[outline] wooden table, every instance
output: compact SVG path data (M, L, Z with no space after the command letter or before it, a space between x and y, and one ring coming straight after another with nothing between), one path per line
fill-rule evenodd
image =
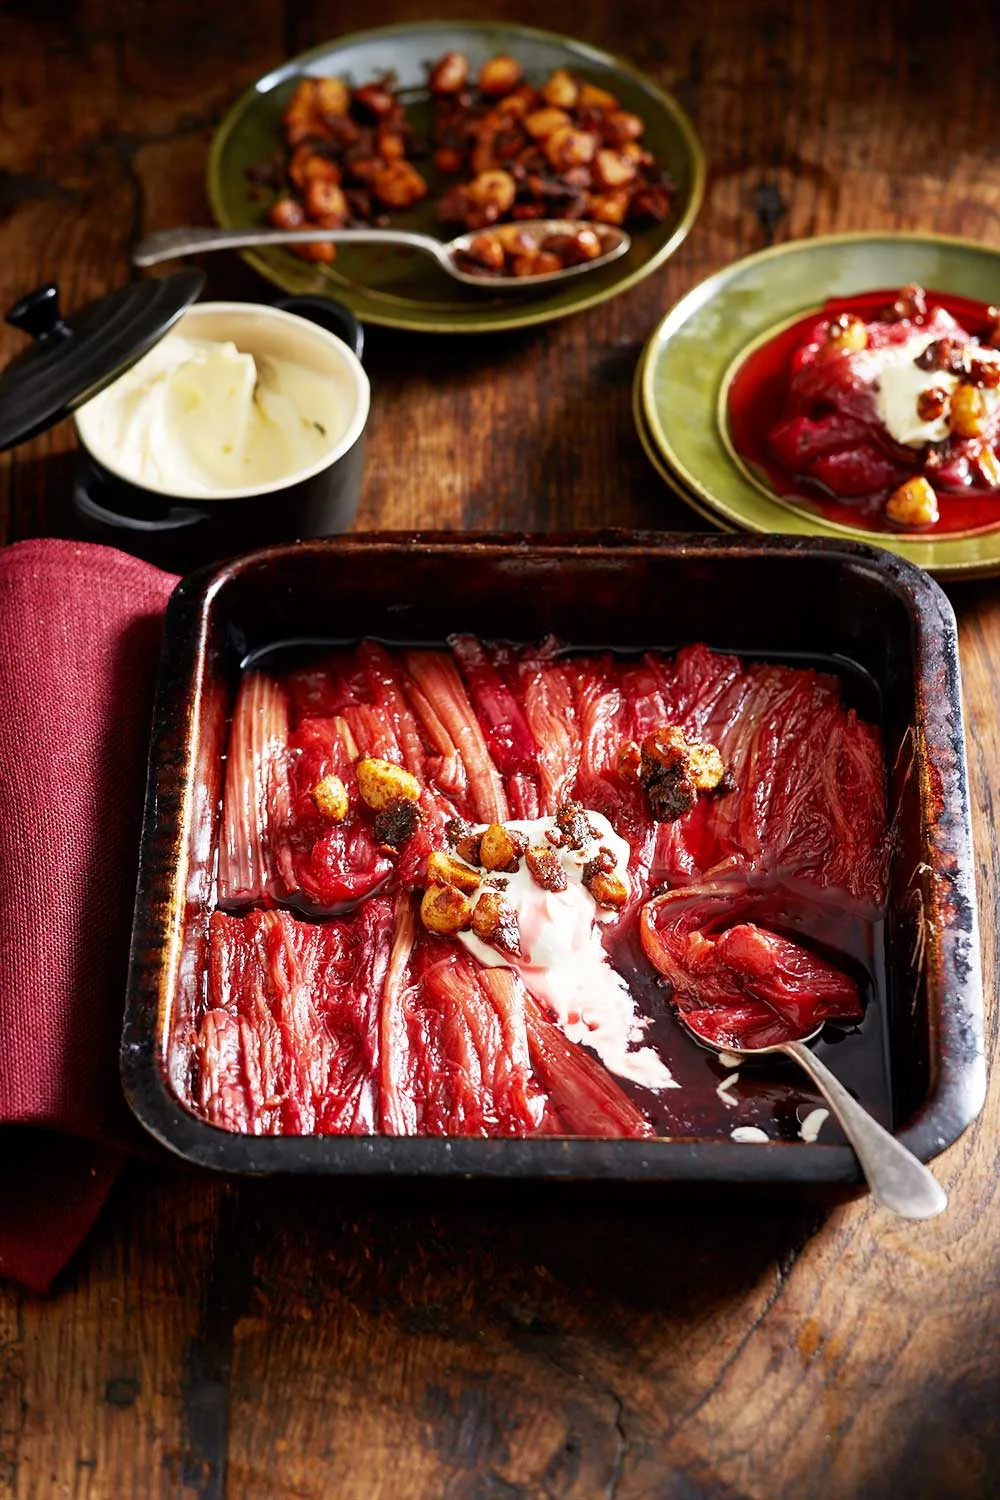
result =
M48 1300L0 1293L0 1495L355 1500L611 1500L872 1500L1000 1494L1000 1206L996 1202L998 1088L980 1120L934 1167L952 1198L945 1218L909 1228L858 1202L827 1215L805 1208L681 1207L665 1191L655 1205L625 1212L603 1201L427 1206L343 1203L329 1188L282 1192L138 1166L126 1174L89 1242ZM468 341L371 334L369 361L376 389L363 524L380 527L584 527L608 523L689 528L694 522L646 465L631 424L628 387L642 340L665 307L708 272L772 240L852 228L926 228L991 240L1000 216L998 39L989 0L954 8L943 29L904 4L683 0L662 9L633 0L562 0L544 8L494 3L493 14L535 20L631 56L689 108L712 163L707 200L694 233L666 269L618 301L546 330ZM235 95L286 56L358 25L470 11L468 3L372 0L362 10L336 0L185 0L155 6L100 0L61 7L22 0L0 13L0 279L6 301L52 276L70 307L126 281L128 247L144 231L207 218L202 169L211 132ZM1000 584L953 589L961 630L988 991L996 972L998 851L992 797L1000 770ZM0 535L67 534L71 433L65 425L14 455L0 472ZM233 257L210 263L215 293L252 296L265 290Z

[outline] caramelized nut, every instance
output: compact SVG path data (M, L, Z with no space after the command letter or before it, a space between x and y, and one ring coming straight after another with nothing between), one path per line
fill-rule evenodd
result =
M483 867L491 871L515 872L518 868L519 856L523 854L526 842L523 835L507 829L502 824L492 823L481 836L480 849L480 857Z
M988 487L992 489L1000 489L1000 461L995 450L985 443L976 454L975 463L982 478Z
M940 387L930 386L918 394L916 405L917 414L921 421L930 422L938 420L945 412L948 402L948 391Z
M391 115L395 109L395 100L390 89L380 83L370 83L355 90L353 94L353 105L366 116L379 120Z
M720 753L714 745L704 742L689 742L688 753L688 775L698 791L713 791L723 779L725 769Z
M612 144L622 146L639 139L643 135L645 127L642 118L634 113L621 110L614 110L607 114L602 126L605 139Z
M522 66L512 57L505 55L497 55L485 62L480 70L477 81L480 92L488 97L499 98L510 93L520 81L522 76Z
M469 76L469 61L463 54L456 52L448 52L441 57L431 71L428 82L429 91L437 96L457 94L465 87Z
M571 126L570 116L561 108L550 107L528 113L523 120L524 128L533 139L544 140L558 130Z
M296 149L289 164L288 170L289 176L297 188L304 192L312 180L319 180L339 184L341 180L340 170L334 161L317 153L308 145L302 145Z
M986 425L986 402L980 390L970 384L962 383L952 393L949 417L949 426L953 434L962 439L974 438L982 436Z
M426 929L441 935L450 936L469 929L472 924L473 910L472 904L467 896L452 886L444 885L431 885L426 890L421 902L420 915Z
M603 253L603 246L600 236L591 228L581 228L571 238L571 244L565 256L567 264L580 264L595 259Z
M416 777L397 764L373 757L364 757L356 763L356 772L360 794L367 805L377 811L387 809L395 800L418 801L422 788Z
M467 186L466 192L469 199L473 204L496 207L500 214L506 213L513 205L516 193L516 184L514 179L508 172L501 170L490 170L479 173Z
M618 188L634 180L637 174L637 169L635 163L620 153L612 149L605 148L597 152L594 164L594 176L598 186L609 189Z
M335 259L336 249L334 243L314 242L297 243L288 247L294 255L308 261L318 263L330 263Z
M337 823L343 821L349 811L349 802L347 790L342 780L334 774L329 774L313 787L310 794L320 814L329 821Z
M847 313L841 313L827 325L825 350L828 352L847 353L859 352L868 346L868 332L863 320Z
M560 171L581 164L586 164L593 160L598 144L598 137L590 132L579 130L567 126L558 129L545 139L544 146L545 154L551 166Z
M992 305L988 309L989 324L982 337L982 342L988 346L996 348L1000 347L1000 309Z
M589 216L593 221L619 226L623 224L628 212L631 194L626 187L608 192L590 195L588 208Z
M520 936L516 911L498 891L484 891L474 907L472 918L472 930L481 941L492 944L515 956L520 954Z
M931 341L915 358L913 363L922 370L946 372L960 374L965 373L965 347L961 340L951 335Z
M308 183L305 193L305 205L309 218L323 228L339 228L345 223L349 213L347 201L343 191L335 182L315 178Z
M333 76L313 79L314 86L313 99L314 108L322 115L336 119L347 115L350 103L349 91L343 81Z
M919 321L925 318L927 313L926 295L922 287L914 283L904 286L891 306L883 312L886 321Z
M588 83L583 83L580 87L577 102L579 107L593 109L604 112L614 111L618 109L619 105L617 98L605 90Z
M886 516L897 525L908 528L922 528L933 524L940 518L936 493L927 480L921 476L915 476L898 487L888 498L885 506Z
M557 273L564 268L561 259L550 251L542 251L537 256L532 265L531 274L538 276Z
M428 185L414 167L406 160L398 160L380 167L371 177L372 193L387 207L406 208L424 198L428 192Z
M623 742L619 750L616 762L616 769L619 776L624 780L631 782L638 782L640 778L641 752L637 743L632 740Z
M566 890L568 885L567 876L560 860L551 847L543 845L528 846L525 857L529 869L536 883L544 890L555 892Z
M481 878L478 872L471 869L460 860L444 851L435 850L428 856L427 865L428 882L432 884L451 885L468 894L476 890L480 883Z
M1000 387L1000 361L987 359L973 356L968 360L969 381L980 388L993 389Z
M583 882L598 905L619 909L627 903L629 893L626 885L614 871L607 871L588 864L583 870Z
M555 817L555 821L567 844L571 849L579 849L595 837L595 831L590 824L582 804L575 801L567 801L558 808Z
M481 864L480 848L481 844L481 836L473 833L471 826L467 821L459 817L449 819L445 826L445 833L460 859L470 866L477 866Z
M479 234L470 242L465 253L485 268L498 272L503 272L505 261L504 250L498 239L493 234Z
M546 104L564 110L571 110L577 102L579 94L579 86L571 74L564 69L556 69L542 86L540 91Z
M305 221L305 212L301 205L294 199L286 197L278 200L272 204L268 214L269 221L278 228L294 229L302 227Z

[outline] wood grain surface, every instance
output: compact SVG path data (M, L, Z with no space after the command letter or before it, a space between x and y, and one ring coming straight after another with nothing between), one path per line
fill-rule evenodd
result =
M975 1500L1000 1494L1000 1209L996 1191L1000 1099L995 1075L984 1115L934 1167L952 1199L943 1219L909 1228L859 1202L825 1214L807 1206L684 1202L666 1191L629 1205L591 1194L346 1199L338 1187L281 1191L134 1165L115 1192L93 1236L47 1300L0 1289L0 1496L284 1500L865 1500ZM208 220L202 172L212 130L238 92L289 54L361 25L468 12L544 24L629 56L680 97L699 129L711 164L706 206L689 240L664 271L609 305L547 329L470 341L370 333L375 402L362 524L379 527L697 526L647 466L631 425L628 387L642 341L665 307L706 273L773 240L854 228L932 229L995 240L1000 212L1000 40L990 0L923 9L894 0L674 0L556 0L546 6L371 0L362 8L333 0L180 0L176 3L9 1L0 14L0 285L6 302L52 276L70 307L128 280L128 246L149 229ZM988 996L997 971L998 848L992 792L1000 777L1000 583L953 589L960 622ZM0 538L69 533L73 435L66 424L5 459L0 474ZM206 261L215 294L255 296L265 289L234 257ZM16 352L18 336L3 331L0 360Z

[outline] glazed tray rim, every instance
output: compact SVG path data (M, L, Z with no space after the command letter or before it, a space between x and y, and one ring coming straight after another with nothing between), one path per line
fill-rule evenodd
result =
M640 531L606 530L557 533L376 532L268 547L182 577L168 603L151 743L132 949L120 1059L125 1096L138 1121L163 1145L192 1164L242 1175L328 1175L342 1177L483 1177L856 1185L862 1180L849 1146L774 1140L765 1145L664 1136L645 1140L556 1137L251 1136L226 1131L196 1117L176 1098L160 1066L160 1002L170 974L177 865L169 871L172 902L152 924L161 940L157 994L150 996L141 954L150 941L150 911L162 873L149 860L157 824L160 747L168 718L179 697L189 713L185 735L185 788L191 780L191 713L200 684L209 614L221 591L242 575L305 554L341 559L357 552L445 554L460 559L481 552L528 561L535 555L584 561L654 551L683 561L772 555L789 561L818 556L868 571L904 603L913 624L918 707L930 671L944 669L950 718L933 713L935 695L924 692L921 724L928 760L952 776L945 796L947 847L941 844L933 818L929 825L931 851L946 859L947 871L935 864L940 909L951 919L936 928L936 971L927 974L933 1072L926 1099L898 1137L924 1161L951 1145L980 1112L985 1094L981 976L955 618L945 593L923 570L873 545L837 539L773 536L740 538ZM172 829L178 854L184 827ZM185 688L170 681L180 668ZM922 777L922 805L931 793Z

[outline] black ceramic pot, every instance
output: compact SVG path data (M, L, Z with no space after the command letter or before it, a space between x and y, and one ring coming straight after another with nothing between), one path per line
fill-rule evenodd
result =
M85 406L77 413L77 429L82 449L72 498L80 529L88 539L111 545L180 572L275 542L335 535L350 528L360 503L370 388L359 357L363 349L363 329L348 309L326 297L290 297L274 305L251 303L202 303L193 305L175 326L175 332L201 338L231 339L246 352L304 358L312 368L327 371L340 385L345 405L345 431L324 462L283 482L210 496L173 494L136 484L114 466L114 455L94 451L94 425Z

